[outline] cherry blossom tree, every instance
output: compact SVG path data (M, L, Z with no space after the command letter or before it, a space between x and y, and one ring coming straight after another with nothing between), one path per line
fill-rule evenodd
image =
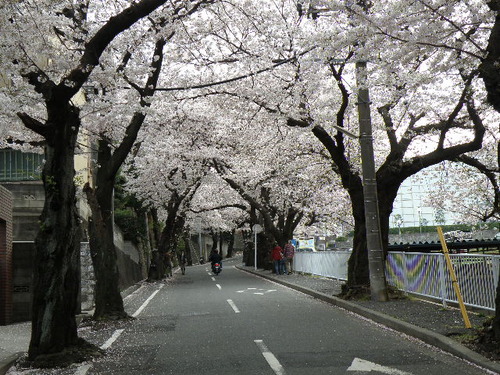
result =
M158 278L164 274L164 266L163 262L166 253L172 252L176 253L178 241L184 230L186 220L186 216L192 200L208 171L209 163L201 157L192 157L193 150L187 148L186 139L181 137L187 135L175 131L172 126L160 125L156 134L149 134L141 141L143 145L130 163L126 174L128 181L126 187L147 205L155 208L158 219L163 221L163 230L158 236L157 245L158 253L155 260L157 267L159 267ZM158 139L158 134L164 135ZM151 179L152 174L157 178Z
M486 15L484 7L461 5L458 9L443 5L448 16L435 21L430 32L427 20L433 17L432 10L422 1L407 3L388 1L369 5L364 3L320 2L297 9L297 2L281 1L266 4L258 9L249 7L242 9L227 3L211 8L203 23L196 23L194 27L205 30L206 37L194 40L198 60L213 64L218 63L219 70L207 68L213 77L216 71L226 75L229 69L249 72L247 80L220 79L224 86L211 90L227 97L236 97L274 115L274 124L285 121L291 127L309 129L329 153L334 169L351 198L355 223L355 244L350 263L349 286L368 284L365 220L358 142L347 139L338 128L357 134L355 108L350 97L356 90L353 62L369 59L369 82L373 104L379 115L374 116L377 174L382 240L387 245L389 217L398 188L404 179L426 167L480 149L485 132L484 115L487 110L474 101L474 93L480 92L474 55L480 54L486 33L482 27L490 18L479 18L474 11ZM450 44L452 48L442 49L439 40ZM426 37L433 41L418 42Z
M475 86L474 99L481 105L488 103L499 113L499 63L500 52L498 40L500 31L498 15L500 10L500 3L496 1L438 1L421 0L414 2L377 2L369 15L357 13L366 20L376 33L395 42L400 48L400 54L407 53L409 49L420 52L419 59L423 62L429 58L437 63L432 68L443 72L456 70L462 74L468 72L479 75L482 79L487 96L479 89L477 79L472 82ZM500 144L498 138L498 118L490 113L484 114L488 110L484 107L481 111L487 129L486 152L457 155L454 159L474 168L481 173L489 180L494 198L490 213L486 214L484 219L499 213ZM496 312L492 328L493 335L497 340L500 336L500 288L497 288Z
M116 1L113 7L104 7L98 2L82 1L75 5L70 1L26 1L10 2L2 4L2 59L3 73L12 84L9 88L11 94L22 93L22 97L17 96L8 110L14 111L25 127L37 134L44 141L45 161L42 175L45 191L45 200L40 229L36 239L32 333L29 352L30 360L42 360L44 356L63 352L67 348L81 344L77 336L75 314L77 310L78 280L79 220L75 204L74 169L74 153L81 124L80 109L75 101L75 97L97 67L103 54L120 34L135 26L147 31L147 26L138 22L161 7L161 15L168 26L171 16L212 1L187 1L143 0L131 4ZM105 17L105 22L92 22L91 18Z

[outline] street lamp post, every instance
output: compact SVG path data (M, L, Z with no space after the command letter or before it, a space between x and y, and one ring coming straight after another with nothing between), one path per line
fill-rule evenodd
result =
M201 264L201 259L205 260L204 259L204 255L202 252L202 236L201 232L202 224L201 218L198 217L196 220L196 225L198 232L199 251L199 253L200 259L198 260Z

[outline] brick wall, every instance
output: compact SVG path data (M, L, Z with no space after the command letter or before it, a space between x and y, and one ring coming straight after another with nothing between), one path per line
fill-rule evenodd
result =
M12 239L13 233L12 220L13 198L11 193L6 189L0 186L0 325L10 324L12 321L12 265Z

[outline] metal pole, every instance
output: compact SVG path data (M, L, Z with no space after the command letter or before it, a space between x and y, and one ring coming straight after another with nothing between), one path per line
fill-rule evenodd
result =
M204 261L204 254L202 252L202 241L201 228L199 231L199 244L200 258L203 258Z
M370 279L370 284L372 300L381 301L388 301L384 265L384 258L380 226L377 190L377 186L374 157L369 92L367 82L367 66L366 61L358 61L356 64L356 75L358 91L358 113L360 133L359 142L360 142L362 167L364 200L367 244Z
M254 245L255 243L254 258L254 270L257 270L257 231L253 232L255 233L255 238Z
M454 269L450 258L449 253L446 242L444 238L443 232L441 227L437 227L437 229L443 252L446 261L452 282L453 287L455 291L459 305L464 321L466 328L471 328L471 324L468 315L462 296L460 289Z

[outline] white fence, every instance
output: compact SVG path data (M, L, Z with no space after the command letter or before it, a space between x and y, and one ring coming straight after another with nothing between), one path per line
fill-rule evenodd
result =
M293 267L294 271L334 278L342 280L347 280L347 262L352 252L348 251L322 251L320 252L295 252L293 263Z
M406 292L439 299L445 306L447 302L458 302L443 254L435 253L426 254L420 253L389 252L386 264L386 276L388 284ZM450 254L462 296L465 304L490 310L495 310L495 304L496 288L499 277L500 256L496 255L468 254Z
M423 253L389 252L386 263L386 276L388 284L400 290L440 300L445 306L447 302L458 302L455 294L443 254L435 253L427 254ZM491 310L495 310L495 299L500 267L500 256L496 255L468 254L450 254L465 305ZM327 252L304 253L296 252L294 259L294 271L302 272L345 280L347 279L347 262L352 252L344 251L329 251Z

